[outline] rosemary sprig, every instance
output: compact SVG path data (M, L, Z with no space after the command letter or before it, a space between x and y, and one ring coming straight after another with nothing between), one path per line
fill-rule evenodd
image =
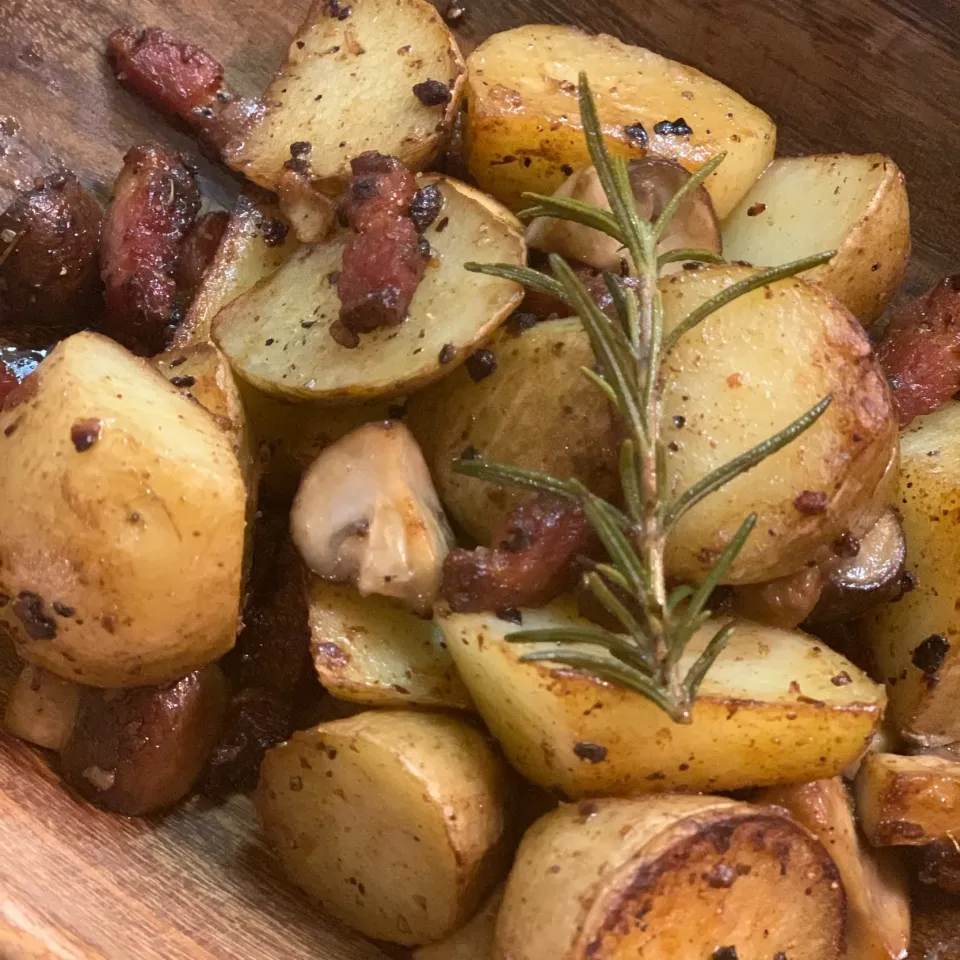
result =
M664 560L668 538L680 518L704 498L753 467L809 429L829 407L829 396L774 436L725 464L675 497L670 490L665 446L660 435L662 406L661 361L679 340L712 314L748 292L829 261L832 251L754 274L705 301L666 334L658 280L663 266L676 261L719 262L711 251L688 249L658 253L658 244L684 200L714 172L725 157L719 154L692 175L651 224L638 216L625 160L609 155L586 76L580 74L579 93L581 115L589 152L609 203L609 211L571 199L527 194L533 205L520 215L526 218L549 217L576 222L609 235L623 246L638 282L634 289L612 274L604 274L617 317L611 320L598 306L570 266L556 254L549 257L550 275L530 268L493 264L467 264L467 269L508 279L561 299L579 317L590 340L598 368L582 370L608 397L624 419L627 435L621 449L620 472L624 509L602 500L578 480L559 480L542 473L491 462L478 455L456 462L458 472L484 480L564 497L579 505L607 551L610 563L595 564L583 577L583 585L622 627L622 633L584 624L545 630L523 630L508 635L516 643L548 643L552 646L523 654L522 660L562 664L635 691L654 702L677 723L689 723L700 684L723 649L735 626L728 622L717 631L684 674L680 662L693 635L709 619L708 600L737 557L755 527L756 515L748 516L701 584L680 584L668 592Z

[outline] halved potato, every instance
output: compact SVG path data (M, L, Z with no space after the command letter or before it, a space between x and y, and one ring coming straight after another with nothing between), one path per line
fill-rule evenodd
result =
M329 193L339 193L350 174L349 159L371 150L397 156L414 170L426 169L440 150L459 107L464 77L464 64L453 35L436 8L424 0L350 0L349 4L315 0L289 49L287 60L263 96L267 111L254 127L226 152L226 163L264 187L275 190L293 142L309 142L312 173ZM417 87L433 82L436 86L418 94Z
M420 443L444 506L472 537L489 544L491 531L512 505L529 494L468 478L453 471L453 462L465 448L472 446L494 461L545 471L559 478L578 477L603 496L614 496L617 489L617 460L622 429L608 400L579 370L594 365L593 353L579 319L543 322L517 336L505 331L489 345L496 361L495 372L476 382L465 367L410 399L408 424Z
M45 748L58 751L71 730L76 717L82 686L61 678L41 668L29 664L24 666L9 694L3 721L6 729L15 736Z
M728 261L745 261L758 266L772 266L830 250L838 251L833 260L802 275L809 281L816 282L835 295L865 326L877 318L899 289L904 277L911 246L908 198L903 175L891 159L879 154L857 155L837 154L775 159L723 224L723 248Z
M871 754L863 760L855 784L858 813L863 830L872 844L879 846L922 846L941 840L953 840L960 835L960 763L933 756L903 756L892 754Z
M797 571L845 531L859 537L871 527L887 504L877 504L875 495L896 447L897 431L888 385L860 324L831 295L799 279L790 278L742 297L715 313L681 340L664 361L664 438L669 442L670 489L677 495L716 468L777 433L829 394L834 400L815 426L776 454L711 495L683 517L669 541L666 560L669 573L678 578L701 581L749 513L758 513L757 528L725 577L728 583L764 582ZM666 278L662 285L666 330L671 330L695 307L753 272L741 266L718 266Z
M836 866L816 839L778 808L762 808L717 797L667 796L630 799L605 799L564 806L542 818L525 834L503 897L492 960L588 960L592 958L642 958L646 960L764 960L787 957L791 960L838 960L843 955L845 895Z
M504 208L470 187L448 178L432 175L420 178L421 185L436 184L444 198L442 214L425 233L434 255L412 301L409 317L401 326L381 328L361 336L359 346L351 349L337 344L329 329L340 313L336 282L348 233L343 229L322 243L302 247L277 272L228 305L215 319L214 337L238 374L267 394L329 402L398 396L441 378L487 340L520 301L522 293L518 284L465 271L464 264L470 261L524 263L525 245L519 224Z
M468 57L467 104L465 135L469 170L481 187L515 210L527 203L520 196L526 191L551 195L571 172L590 163L579 115L577 84L579 71L585 71L590 79L608 146L615 154L638 158L648 152L673 159L694 172L714 155L726 150L728 157L706 184L721 219L731 211L774 156L775 126L768 116L721 83L692 68L605 35L591 35L573 27L530 25L492 35ZM681 119L692 132L667 132Z
M462 925L505 872L510 852L507 844L506 769L480 731L450 716L403 711L371 711L295 733L289 742L267 752L255 801L268 839L289 876L332 915L370 937L411 946L436 941Z
M439 942L413 950L413 960L492 960L497 919L503 895L503 888L498 888L488 898L476 915L465 925Z
M5 465L0 474L0 588L5 596L0 619L24 659L67 679L96 686L119 687L164 683L212 661L232 647L238 626L247 491L231 440L201 407L187 400L153 368L102 336L82 332L60 343L0 414L0 437Z
M352 587L311 577L307 592L314 663L323 686L336 697L350 701L386 706L422 705L471 709L472 702L455 668L444 639L432 622L416 616L398 602L375 594L362 596Z
M838 868L847 896L847 955L853 960L900 960L906 955L910 940L909 892L906 871L895 852L872 849L861 844L853 814L852 800L842 779L834 778L791 786L767 789L752 799L756 803L783 807L822 842Z
M665 791L675 789L718 791L813 780L836 775L864 752L884 710L885 692L846 659L805 634L740 622L703 683L690 725L675 724L643 696L555 664L519 662L523 653L551 645L512 644L508 635L521 628L494 615L446 613L438 617L451 653L477 708L513 764L531 781L547 788L559 788L571 797ZM522 610L522 630L555 627L578 622L566 608L558 605L541 610ZM681 664L684 672L719 626L711 621L693 638Z

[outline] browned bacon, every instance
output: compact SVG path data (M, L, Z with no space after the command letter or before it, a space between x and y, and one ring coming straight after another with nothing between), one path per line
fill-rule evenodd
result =
M207 270L216 254L221 240L230 218L226 211L211 211L199 218L185 239L177 269L176 280L180 299L185 308L192 302Z
M539 495L529 501L523 502L512 511L498 536L494 538L497 548L480 547L471 551L457 548L448 555L444 567L442 594L453 610L467 612L494 611L529 606L542 606L575 584L578 574L576 559L579 555L595 555L598 548L596 537L580 508L569 501L547 495Z
M354 335L403 322L416 289L423 277L430 249L420 237L411 214L411 202L417 192L416 179L398 158L368 152L351 161L353 176L341 205L341 213L353 231L344 251L338 284L341 324Z
M181 306L175 277L182 257L185 240L193 228L200 205L200 195L194 174L183 158L154 144L132 148L126 155L105 223L101 248L101 265L107 308L103 331L133 351L146 355L162 352L172 328L180 318Z
M906 305L892 319L884 339L878 347L878 356L893 390L893 397L901 426L907 425L914 417L931 412L960 391L960 275L954 275L943 280L924 296Z

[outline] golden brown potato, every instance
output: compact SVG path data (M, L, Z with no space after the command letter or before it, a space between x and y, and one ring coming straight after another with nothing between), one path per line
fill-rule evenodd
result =
M899 960L905 956L910 940L909 893L906 872L895 851L874 850L861 844L854 819L851 798L841 778L764 790L752 799L756 803L783 807L823 843L838 869L847 895L847 956L853 960Z
M95 686L116 687L163 683L216 659L233 645L238 623L246 505L243 476L230 439L201 407L187 400L155 370L106 338L85 332L62 342L0 414L0 435L6 468L0 473L0 590L5 595L0 617L23 659L68 679Z
M28 664L24 666L9 694L3 721L5 728L14 735L42 747L59 751L75 720L81 688L78 684L66 681L43 669Z
M476 915L469 922L449 936L436 943L416 949L413 953L413 960L492 960L497 919L503 895L503 888L498 888L488 898Z
M911 248L908 198L903 175L891 159L879 154L862 155L839 154L775 159L723 224L723 248L728 260L769 266L836 249L834 259L802 275L831 292L866 325L878 317L902 283Z
M264 94L265 114L241 140L226 150L227 164L266 188L275 190L293 142L311 143L310 158L314 176L328 193L338 194L350 174L349 159L371 150L398 157L414 170L426 169L442 148L448 128L459 110L465 67L454 37L437 10L425 0L350 0L350 4L315 0L289 49L287 61Z
M576 101L578 73L585 70L592 84L608 148L620 156L639 157L648 152L675 160L693 172L716 154L726 150L728 158L706 183L720 218L728 214L773 158L776 127L767 115L722 84L696 70L639 47L628 46L607 35L594 36L571 27L530 25L492 35L468 57L466 144L469 169L481 187L515 209L523 207L522 192L551 194L571 172L590 163Z
M441 614L438 620L455 663L481 715L518 771L540 786L559 789L573 797L673 790L724 791L754 786L807 781L836 775L862 754L883 713L885 691L844 658L803 633L761 627L742 620L703 683L690 725L675 724L643 696L549 663L520 663L520 656L539 645L513 644L506 638L521 627L490 614ZM522 611L522 630L555 627L578 621L564 606ZM693 639L681 663L682 674L718 626L710 621Z
M413 298L408 319L399 327L384 327L363 335L355 349L339 345L329 328L339 315L340 303L336 283L348 232L342 229L322 243L302 247L280 269L219 312L214 325L214 339L228 357L236 373L261 390L275 396L332 403L401 395L441 378L486 341L520 301L522 292L516 283L464 271L464 263L477 260L523 264L526 248L518 222L501 205L462 183L434 175L419 178L420 185L435 184L443 196L442 214L425 233L434 255Z
M539 820L524 837L503 897L492 960L587 960L591 957L672 960L699 958L758 960L789 956L789 960L838 960L843 954L845 898L837 868L819 842L776 807L761 808L721 798L676 796L591 800L565 806Z
M440 940L462 925L505 872L510 852L506 842L506 769L478 730L450 716L399 711L371 711L295 733L289 742L267 752L255 801L269 842L276 851L286 873L330 914L370 937L411 946Z
M454 666L445 642L432 622L416 616L393 599L373 595L362 597L354 588L312 577L307 590L314 662L323 687L340 699L383 706L419 705L471 709L472 702Z
M669 443L670 488L678 494L714 469L775 434L830 394L833 402L818 422L798 439L701 502L681 519L667 547L666 564L671 576L697 581L702 579L749 513L758 513L756 530L725 577L728 583L761 583L796 571L844 532L862 536L887 504L876 504L875 494L896 446L897 432L888 386L862 328L837 301L815 286L793 278L753 292L717 312L681 339L664 361L664 439ZM666 330L670 330L696 306L752 273L747 267L718 266L680 274L662 282Z

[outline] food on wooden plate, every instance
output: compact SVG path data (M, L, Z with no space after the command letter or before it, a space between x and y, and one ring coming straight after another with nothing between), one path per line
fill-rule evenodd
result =
M687 789L713 792L834 777L862 754L882 715L885 692L847 660L805 634L739 622L704 681L689 724L671 724L656 705L636 693L559 664L523 662L524 654L551 649L552 643L520 644L509 641L512 632L588 627L562 607L491 614L440 614L439 622L456 665L480 713L514 765L531 781L574 797ZM707 623L690 642L681 669L696 658L718 627Z
M454 717L405 711L372 711L295 733L289 742L270 751L264 760L256 801L262 824L288 875L328 912L369 936L411 946L444 938L468 920L505 871L511 851L507 845L507 772L481 732Z
M7 402L0 416L4 466L0 473L0 589L11 600L0 609L5 631L15 639L21 657L66 679L96 686L121 687L167 682L216 659L232 646L237 629L247 493L231 441L204 410L182 396L160 374L104 337L84 332L62 342Z
M497 925L493 960L579 960L590 957L641 957L656 960L788 957L792 960L837 960L844 956L844 920L846 899L838 870L823 846L779 808L758 807L721 798L672 795L648 798L587 800L562 807L539 820L524 836L506 888Z
M398 599L415 612L428 615L439 590L443 563L453 539L421 453L409 430L399 421L393 420L361 426L324 450L304 475L291 511L291 529L294 542L311 571L330 581L351 583L362 595L377 594Z
M424 0L354 0L350 4L316 0L290 47L287 60L263 95L264 115L225 153L228 164L267 189L275 189L294 142L311 143L312 174L327 192L337 194L350 174L350 160L371 149L396 156L412 169L425 170L440 151L461 99L465 68L454 37L437 10Z
M504 889L498 888L489 897L474 917L463 926L447 937L433 944L417 948L413 953L413 960L492 960L497 919Z
M328 402L351 401L403 395L442 377L485 343L521 300L520 288L514 282L464 272L464 263L481 257L522 264L526 251L518 223L501 206L468 186L446 178L430 175L419 179L420 188L435 186L443 198L442 210L421 236L431 246L431 260L411 302L408 319L397 327L381 327L342 344L335 322L340 318L339 274L351 232L342 229L323 242L299 248L276 272L228 304L215 318L213 336L239 375L264 392L283 397Z
M870 842L878 846L922 846L941 840L952 841L960 828L960 763L934 756L901 756L893 754L870 754L864 761L857 775L856 786L857 807L861 825Z
M167 808L188 794L203 770L217 737L225 703L225 685L219 667L212 665L165 686L136 688L119 691L85 687L81 693L75 721L62 746L59 759L65 780L88 800L108 810L134 817Z
M728 158L706 183L719 217L729 214L774 156L775 126L767 115L715 79L640 47L629 46L607 35L594 36L572 27L530 25L492 35L469 56L466 92L467 106L465 138L469 170L482 188L516 210L525 206L522 193L552 194L570 174L590 163L577 103L577 76L581 70L594 79L604 136L611 152L631 159L651 154L675 160L693 172L721 151Z
M418 617L391 598L373 595L363 596L352 587L311 578L307 592L314 664L324 688L338 698L378 706L418 705L436 707L472 708L471 700L458 674L442 636L432 622Z
M9 694L3 721L5 729L14 735L42 747L56 751L60 749L75 720L81 687L40 668L28 664L22 668Z
M898 291L903 280L911 247L908 199L903 175L891 158L878 154L859 155L837 154L774 159L722 225L724 254L731 261L741 260L760 266L792 261L827 250L837 251L832 260L805 273L803 278L819 284L839 299L865 325L875 320Z
M792 786L767 789L751 799L756 803L783 807L822 842L838 869L847 897L847 955L853 960L898 960L906 956L910 940L910 913L906 870L893 851L873 850L861 842L855 821L851 797L840 777Z

